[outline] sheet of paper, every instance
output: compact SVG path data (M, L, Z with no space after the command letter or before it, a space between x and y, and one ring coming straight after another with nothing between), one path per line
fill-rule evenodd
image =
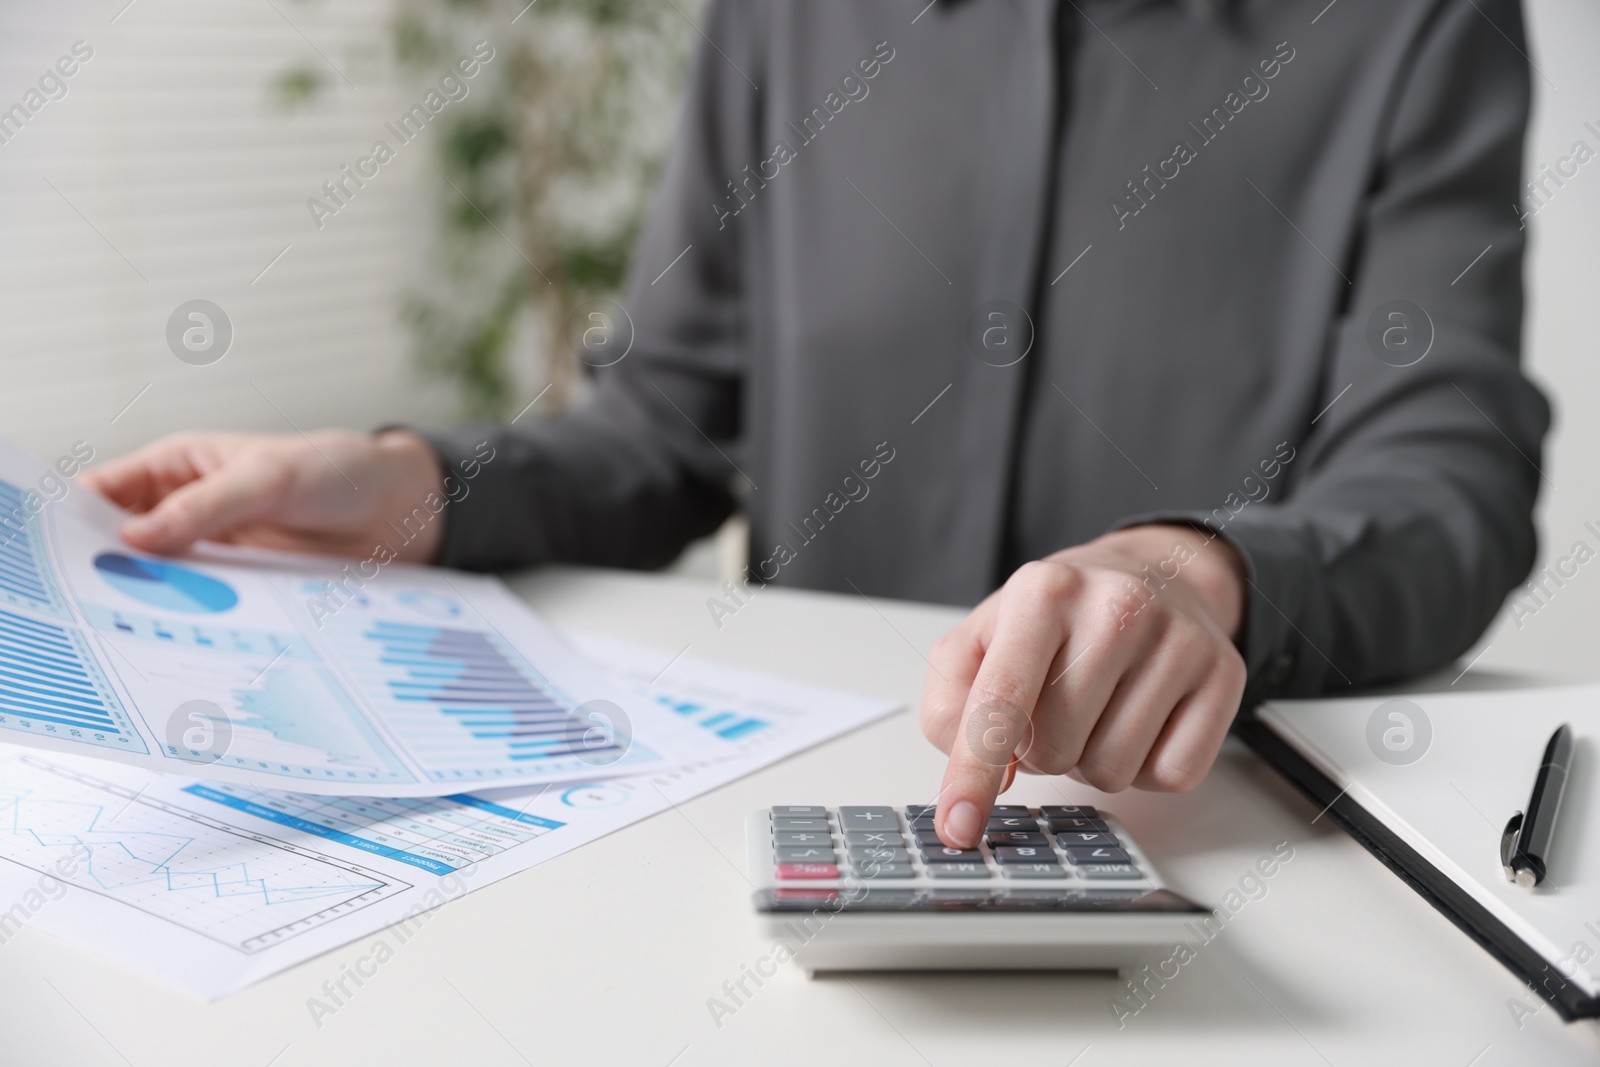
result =
M259 788L360 796L435 796L475 788L538 784L663 767L695 757L704 741L678 715L623 691L494 579L382 561L383 553L350 563L211 546L181 561L143 556L122 545L115 532L121 513L102 498L68 483L25 455L0 444L0 741L118 760L150 771L210 777ZM396 545L408 534L403 523L392 525Z
M372 951L392 951L421 928L433 908L894 711L896 705L682 658L650 686L671 653L590 637L579 642L609 670L631 680L642 697L703 735L704 760L641 776L429 799L337 797L258 789L242 784L153 775L132 766L0 746L0 859L0 946L28 925L205 999L218 997L349 942L375 934Z

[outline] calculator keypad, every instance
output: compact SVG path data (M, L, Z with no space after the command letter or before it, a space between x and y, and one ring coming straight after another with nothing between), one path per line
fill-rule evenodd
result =
M1036 809L1005 804L992 809L983 842L975 849L951 849L937 837L933 806L845 806L837 809L804 805L770 808L770 848L778 893L827 894L835 890L805 882L871 883L871 894L915 893L915 882L947 887L964 883L1061 882L1069 887L1077 882L1107 883L1144 881L1147 877L1099 812L1088 805L1056 805ZM1043 887L1025 892L1060 892Z

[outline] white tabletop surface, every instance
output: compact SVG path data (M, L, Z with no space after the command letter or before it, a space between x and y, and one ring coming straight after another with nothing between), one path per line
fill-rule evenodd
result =
M598 571L551 569L513 583L548 619L659 646L665 662L688 644L691 655L906 702L906 711L446 905L335 1016L315 1025L306 1001L364 951L360 941L208 1006L27 929L0 948L0 1065L287 1067L316 1064L614 1064L686 1067L702 1064L1072 1064L1444 1065L1451 1067L1593 1063L1600 1059L1600 1023L1567 1024L1245 749L1231 741L1209 779L1191 795L1101 795L1067 780L1022 779L1007 798L1019 803L1099 803L1119 814L1178 891L1213 905L1280 841L1292 844L1295 857L1121 1029L1109 1005L1123 988L1112 978L1061 975L865 976L809 980L790 964L718 1025L707 1003L769 949L756 935L742 871L742 822L747 811L774 804L906 803L936 791L943 758L921 738L914 710L931 642L960 616L952 609L767 589L717 628L706 606L709 582Z

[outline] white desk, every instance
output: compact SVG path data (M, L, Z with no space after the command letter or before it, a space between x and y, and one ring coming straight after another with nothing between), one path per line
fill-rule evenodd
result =
M1446 1065L1450 1067L1595 1063L1600 1057L1600 1025L1565 1025L1514 978L1234 742L1204 785L1187 797L1130 793L1107 800L1077 784L1023 778L1011 795L1026 802L1102 801L1127 822L1179 891L1212 905L1276 842L1291 841L1295 857L1120 1031L1108 1006L1122 984L1091 976L875 976L811 981L785 967L718 1028L706 1002L769 950L754 934L742 870L742 819L748 810L776 803L902 803L929 797L943 768L910 710L445 906L319 1030L305 1002L363 952L363 941L206 1006L26 929L0 950L0 1065L287 1067L315 1064L612 1064L689 1067L701 1064L1074 1064ZM953 610L768 590L716 629L705 604L711 585L679 579L559 569L515 583L549 619L660 646L665 661L689 642L691 654L915 704L925 668L922 653L960 614ZM1519 1027L1511 1004L1535 1011Z

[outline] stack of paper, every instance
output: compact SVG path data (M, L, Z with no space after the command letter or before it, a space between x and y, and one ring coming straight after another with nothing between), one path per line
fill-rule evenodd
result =
M71 940L203 997L214 997L431 908L890 712L894 706L698 662L664 653L591 636L574 641L548 627L494 579L372 560L350 565L212 546L180 561L143 557L118 541L119 511L84 490L43 491L64 484L26 456L0 448L0 742L0 894L0 945L25 925Z

